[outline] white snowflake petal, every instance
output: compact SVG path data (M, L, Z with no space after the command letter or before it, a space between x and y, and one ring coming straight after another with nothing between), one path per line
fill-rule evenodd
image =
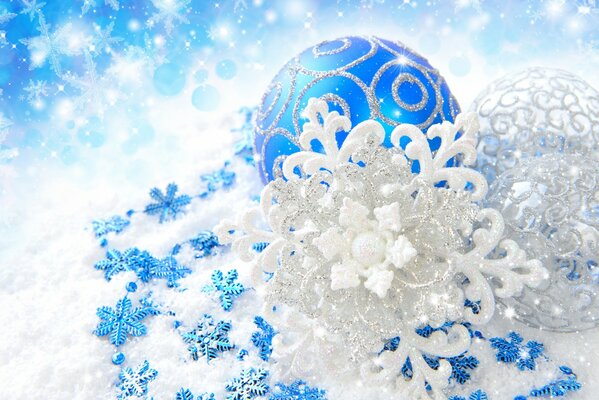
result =
M339 211L339 222L341 226L348 227L354 227L359 228L367 224L367 218L369 211L367 208L356 201L355 201L347 197L343 199L343 204Z
M313 240L313 243L320 251L327 260L331 260L340 253L344 245L344 238L339 234L335 228L329 228L318 237Z
M401 269L402 268L415 257L418 253L406 236L399 236L392 246L388 249L388 256L390 260L397 269Z
M395 202L390 204L379 207L374 209L373 212L377 220L379 225L379 229L388 230L399 232L401 228L401 219L399 203Z
M361 282L359 275L359 265L356 263L350 262L346 262L333 265L331 269L331 290L347 289L359 286Z
M387 292L391 286L394 277L394 273L391 271L382 269L384 270L374 270L364 284L365 287L376 294L380 298L384 298L387 294Z

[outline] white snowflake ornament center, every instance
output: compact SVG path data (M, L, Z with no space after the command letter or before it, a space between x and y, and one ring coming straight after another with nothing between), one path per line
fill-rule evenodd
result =
M354 259L365 266L370 266L380 264L385 260L386 252L386 240L373 232L364 232L358 234L353 240L351 246L351 253Z
M286 371L298 370L297 379L317 372L319 368L345 369L354 366L364 381L396 385L402 398L443 399L451 368L430 369L424 357L455 357L466 352L472 339L464 324L485 324L495 312L495 298L518 295L524 286L538 287L546 273L538 260L529 260L513 241L503 238L503 218L497 210L481 208L478 203L487 193L487 182L479 172L464 166L448 167L448 163L458 158L462 165L471 165L476 160L475 135L478 127L475 115L458 115L455 122L432 125L425 134L414 125L398 125L391 134L392 149L382 147L386 130L376 120L365 121L352 128L349 118L329 110L326 101L311 98L305 113L308 119L299 138L301 150L287 157L282 165L282 176L268 184L262 192L260 208L249 211L238 224L224 223L215 229L221 243L231 243L244 261L255 260L255 288L265 295L265 313L275 326L278 319L292 337L302 337L301 343L278 344L277 366ZM397 375L409 359L413 368L413 381L385 379ZM400 336L396 352L380 352L386 339ZM419 328L445 326L426 338L417 333ZM341 146L337 149L336 133L341 130L349 132ZM314 363L296 365L307 353L313 354ZM440 139L440 146L433 154L427 140ZM310 144L319 140L325 153L314 152ZM261 229L256 217L263 214L269 229ZM269 243L260 254L253 250L254 243ZM421 170L417 175L411 172L411 162L418 162ZM272 276L266 283L264 271ZM399 146L407 139L405 151ZM283 307L292 314L278 312ZM324 328L329 335L317 334Z

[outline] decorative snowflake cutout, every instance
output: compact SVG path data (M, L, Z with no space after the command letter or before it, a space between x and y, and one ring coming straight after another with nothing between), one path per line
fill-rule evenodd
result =
M161 279L166 279L168 287L175 287L179 286L178 280L193 272L185 266L179 264L173 255L170 255L160 261L152 263L150 270L150 277Z
M276 333L272 326L265 321L262 317L256 315L254 322L260 330L253 333L251 339L252 343L259 349L259 353L261 360L268 361L272 352L272 342L273 338Z
M526 345L522 345L523 339L517 332L511 332L506 336L510 339L508 340L498 337L490 339L491 347L497 350L496 357L497 360L505 363L515 363L519 370L534 370L536 365L535 363L535 359L543 355L544 349L543 344L535 341L528 341Z
M228 400L250 400L256 397L265 395L269 390L269 386L265 381L268 375L267 371L263 369L255 370L253 367L242 371L239 377L234 379L226 385L226 390L231 393L225 398Z
M121 272L132 271L139 275L139 270L143 270L145 264L148 264L151 260L147 259L151 257L148 252L140 252L140 250L136 248L130 248L122 252L115 249L111 249L107 251L105 260L102 260L95 264L96 269L104 271L106 280L110 281L113 276Z
M306 385L305 381L298 380L288 386L281 384L276 384L272 394L269 398L269 400L326 400L326 392L317 388L312 388Z
M222 308L226 311L228 311L232 308L234 299L242 294L245 290L244 286L240 283L236 281L238 277L238 273L236 269L232 269L225 275L219 270L214 271L211 277L212 283L203 287L203 291L207 293L216 292L220 292L220 296L219 296Z
M488 188L485 178L478 172L465 166L448 167L456 159L467 166L476 160L475 136L479 123L474 114L459 114L454 124L447 122L431 126L425 135L416 125L398 125L391 134L392 149L382 147L386 131L378 121L364 121L352 129L349 118L329 111L326 101L310 98L305 114L308 120L299 139L300 151L287 157L280 168L280 177L267 185L262 192L260 206L247 212L237 223L223 222L215 231L221 243L231 243L243 261L254 261L254 287L266 297L265 315L276 327L283 317L289 329L303 337L302 346L277 345L277 367L288 371L303 370L310 353L315 374L319 368L332 368L345 373L359 373L369 384L392 384L407 398L446 398L442 391L448 384L452 369L447 358L459 356L469 349L471 336L464 324L485 324L495 313L495 297L517 296L525 285L536 287L547 274L538 260L527 260L526 254L513 241L503 238L504 222L497 210L481 208L478 202L484 198ZM436 328L453 321L459 322L425 337L416 333L416 329L429 325ZM401 336L397 351L379 353L386 339ZM410 380L396 378L409 357L414 372ZM423 354L441 358L436 369L427 364ZM349 132L340 148L337 143L338 131ZM428 141L435 139L441 142L439 149L432 153ZM254 250L255 243L270 243L259 254ZM297 365L297 351L303 352L303 366ZM292 314L272 311L286 306ZM312 146L316 140L323 152L315 152ZM466 304L467 300L478 305L476 311ZM412 173L412 166L417 163L419 174ZM407 143L404 152L399 143ZM321 357L325 352L336 356Z
M467 399L461 396L452 396L448 399L451 400L489 400L488 394L480 389L476 391L470 394L470 395Z
M187 389L181 388L176 394L175 400L215 400L215 395L212 393L203 393L199 395L198 395L196 399L190 389Z
M101 237L106 235L111 232L119 233L123 231L130 223L130 221L117 215L105 220L95 220L91 223L96 237Z
M210 255L214 254L214 248L220 246L218 239L214 233L210 231L201 231L193 238L189 240L189 243L193 249L197 252L195 256L197 258L203 258Z
M159 222L162 223L171 219L176 219L177 215L182 212L182 208L189 204L191 201L191 197L187 195L175 196L178 189L177 185L171 182L167 187L165 195L158 188L154 188L150 191L150 195L157 203L152 203L146 206L144 212L150 215L159 215Z
M531 389L530 396L534 398L538 398L542 397L547 398L552 398L566 396L568 393L580 390L582 386L577 380L576 374L574 374L570 368L566 366L561 366L560 369L565 376L550 383L538 389ZM513 400L524 400L527 398L521 395L520 398L516 398Z
M126 399L133 395L139 397L147 395L148 389L148 383L155 379L158 373L155 369L150 368L148 361L146 359L134 369L127 367L123 368L119 376L120 382L119 386L120 392L118 396L119 399Z
M231 164L227 161L224 165L224 167L212 173L208 174L204 174L200 176L201 181L206 182L206 191L201 194L200 197L205 197L221 188L227 188L231 186L235 181L236 174L233 172L225 169Z
M228 334L232 326L230 322L220 321L216 324L212 316L205 314L202 320L198 323L196 328L187 333L183 334L184 341L190 345L188 349L193 360L197 361L202 356L206 357L207 363L217 357L218 352L228 351L234 348L229 339Z
M146 327L140 322L152 312L146 307L132 309L132 301L126 296L119 300L114 308L106 306L99 307L96 314L102 321L99 323L94 332L97 336L109 336L110 343L118 347L126 342L127 335L136 336L141 336L146 334Z

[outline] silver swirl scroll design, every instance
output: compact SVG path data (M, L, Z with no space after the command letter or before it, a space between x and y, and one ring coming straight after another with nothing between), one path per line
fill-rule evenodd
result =
M484 173L490 182L504 171L516 165L520 159L543 154L559 153L580 154L599 160L599 93L582 79L566 71L546 68L530 68L525 70L509 74L489 85L473 102L471 109L479 114L481 126L478 151L479 155L475 168Z
M434 122L440 122L448 119L453 120L460 110L456 100L447 89L445 96L441 91L446 82L426 60L402 43L385 41L374 37L346 37L334 40L322 42L301 53L284 66L267 89L262 98L261 106L256 119L256 138L254 144L259 168L263 177L273 176L265 162L266 149L272 137L282 134L292 143L298 142L293 138L299 135L301 128L300 110L307 97L319 97L339 109L343 114L351 117L353 113L360 113L360 118L367 119L371 118L379 119L392 127L405 120L388 112L382 112L376 90L384 72L393 73L391 86L389 90L396 106L392 109L411 114L410 122L425 130ZM423 95L413 104L401 96L400 87L407 82L416 87ZM352 87L351 98L349 93L336 92L333 83L335 79L345 80ZM371 62L380 52L383 62L373 71L357 68L366 61ZM405 63L405 68L409 67L411 71L395 71L390 68L401 68L400 63ZM355 106L357 101L361 102L359 111ZM365 100L355 100L361 97Z
M514 240L532 257L539 258L550 271L550 279L542 286L536 289L526 288L520 297L500 301L503 309L510 308L515 314L515 318L529 325L551 330L568 332L592 328L599 324L599 162L578 155L551 154L530 159L503 173L491 187L486 205L499 209L504 216L506 227L506 236Z

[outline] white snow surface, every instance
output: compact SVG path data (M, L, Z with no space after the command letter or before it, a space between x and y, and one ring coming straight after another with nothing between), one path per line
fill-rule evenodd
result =
M115 349L105 337L99 338L92 333L97 323L96 308L103 305L113 306L125 293L125 284L135 278L132 272L121 273L108 282L93 264L104 258L106 249L100 247L91 230L90 222L95 218L105 218L132 209L141 210L150 200L146 192L153 186L164 189L171 180L178 184L181 193L198 194L202 188L198 175L219 169L225 160L232 160L231 170L237 173L236 183L230 190L220 190L206 200L194 199L186 214L175 221L159 224L156 217L135 213L130 227L121 234L109 236L109 247L121 250L134 246L149 251L156 257L164 257L174 244L191 238L200 230L211 229L223 218L232 217L253 203L249 197L259 193L261 185L255 169L232 156L235 138L230 129L242 123L238 115L232 112L184 127L183 134L169 136L132 158L110 157L109 150L93 162L103 166L102 173L91 173L79 167L68 169L31 167L21 178L20 184L3 194L0 212L0 373L0 399L113 399L120 369L110 361ZM144 319L149 334L138 338L129 337L122 349L127 358L123 365L133 367L146 359L159 373L157 379L149 384L149 394L157 400L173 399L179 387L188 387L195 393L214 392L219 400L226 397L225 384L247 366L270 368L257 357L257 352L250 342L251 333L257 330L252 320L261 310L261 301L251 289L236 300L231 312L224 312L217 301L201 291L214 269L237 269L245 286L250 287L249 267L226 250L220 255L197 260L187 251L177 257L194 272L180 281L183 291L166 287L164 280L141 285L133 299L152 291L152 298L177 316L163 315ZM486 390L492 400L512 399L516 394L525 394L534 386L544 385L556 376L557 365L567 364L577 373L584 389L565 398L596 400L599 386L599 330L568 334L539 331L497 315L493 323L482 329L486 337L503 336L512 329L520 332L525 340L543 341L549 360L539 359L539 371L522 373L516 367L496 362L488 343L474 343L473 352L481 361L470 382L454 393L466 395L478 388ZM207 364L204 359L194 362L189 357L179 332L191 329L205 312L218 319L232 320L230 339L237 347ZM330 399L392 398L387 394L375 393L352 382L339 382L333 371L322 371L316 379L304 377L312 385L327 390ZM251 355L243 362L236 361L237 351L242 348L249 350ZM177 332L172 325L175 318L185 324ZM270 376L271 386L278 381L276 376ZM179 128L170 126L171 133Z

